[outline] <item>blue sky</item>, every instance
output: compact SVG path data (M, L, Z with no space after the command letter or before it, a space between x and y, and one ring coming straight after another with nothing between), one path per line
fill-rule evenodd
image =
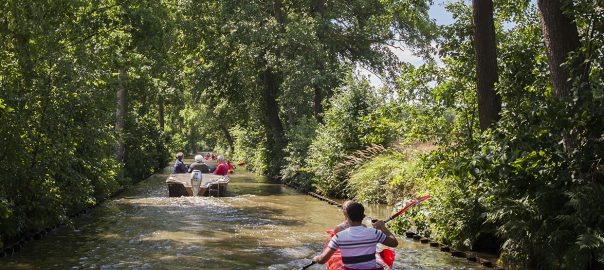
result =
M436 0L430 9L429 14L431 18L435 19L437 24L443 25L450 24L454 21L450 13L446 11L444 6L446 1L442 0Z

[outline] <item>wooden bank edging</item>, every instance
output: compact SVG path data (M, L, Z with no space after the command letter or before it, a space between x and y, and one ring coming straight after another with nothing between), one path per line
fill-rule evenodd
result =
M64 222L60 222L50 226L35 233L24 235L17 241L13 244L0 250L0 258L14 255L16 253L21 250L22 247L29 242L35 240L41 240L44 236L48 234L54 230L65 226L67 224ZM70 219L76 218L82 215L86 214L109 199L115 198L124 192L129 186L124 186L116 191L106 198L99 200L96 204L86 207L81 210L71 214L69 216ZM160 169L143 178L143 179L135 183L136 184L142 182L146 180L152 176L162 171L164 169Z
M410 231L405 231L405 238L411 238L415 241L418 241L423 244L429 244L430 247L439 248L440 251L450 253L454 257L465 258L469 261L478 263L486 267L493 268L497 270L503 270L504 268L498 266L489 260L479 257L475 256L474 254L461 251L453 249L447 245L442 244L434 241L428 238L423 237L415 233ZM324 201L339 208L343 206L342 205L328 198L313 192L308 192L307 194L322 201Z

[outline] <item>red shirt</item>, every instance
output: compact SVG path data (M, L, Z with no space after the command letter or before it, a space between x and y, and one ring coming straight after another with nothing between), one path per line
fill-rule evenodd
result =
M218 165L214 171L214 174L217 175L227 175L228 171L228 167L227 164L223 163L222 163Z

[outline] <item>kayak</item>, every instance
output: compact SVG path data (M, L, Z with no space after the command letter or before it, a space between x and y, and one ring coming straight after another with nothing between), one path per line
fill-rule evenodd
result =
M382 270L391 269L394 262L395 256L395 252L387 248L382 251L376 254L376 261L381 267L369 270ZM326 263L327 269L332 270L357 270L355 269L347 268L343 265L341 254L339 248L331 257ZM327 248L328 243L334 235L333 230L327 230L326 233L330 234L330 238L325 245L324 248Z

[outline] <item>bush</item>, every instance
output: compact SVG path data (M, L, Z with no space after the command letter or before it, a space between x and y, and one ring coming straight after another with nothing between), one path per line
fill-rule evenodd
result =
M363 135L359 130L359 120L363 117L368 115L378 104L377 98L371 87L365 79L360 81L353 79L352 75L349 75L346 86L342 87L331 100L329 108L325 114L325 125L319 128L309 148L308 155L306 161L308 165L308 170L313 173L313 185L319 193L332 196L345 196L345 188L342 184L343 179L336 177L333 172L334 168L346 156L366 146L360 139Z
M124 169L125 176L136 181L140 181L159 170L167 166L171 156L169 152L164 137L157 128L157 123L149 117L144 117L138 121L131 121L126 130L126 149Z
M352 174L348 182L349 196L358 201L363 201L373 203L387 203L391 204L395 203L397 199L407 195L415 193L415 181L421 172L417 166L418 165L413 154L409 153L392 152L375 157L367 162Z
M263 174L267 172L268 168L266 153L266 137L264 134L264 130L246 127L237 126L231 130L234 141L234 145L233 160L236 162L244 162L248 164L247 168L259 174Z
M318 124L314 118L310 117L305 117L298 120L296 124L292 126L292 128L287 131L286 135L288 139L288 143L284 151L286 154L285 160L286 164L282 170L281 169L282 180L285 184L299 188L303 190L310 190L312 187L312 171L308 170L306 161L309 148L315 135Z

